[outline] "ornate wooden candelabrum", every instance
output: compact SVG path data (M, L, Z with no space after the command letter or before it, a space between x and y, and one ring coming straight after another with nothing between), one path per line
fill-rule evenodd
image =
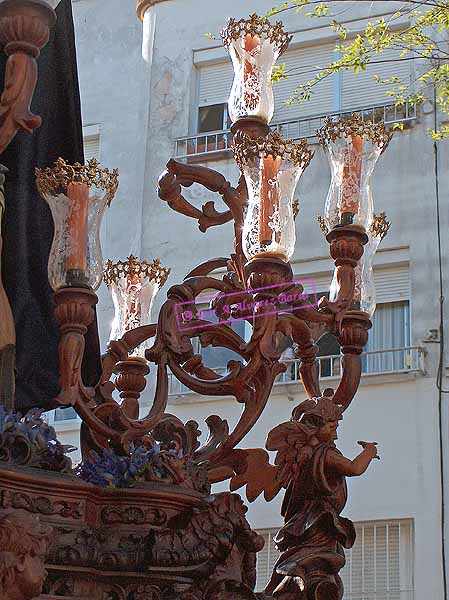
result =
M318 135L330 158L333 175L323 222L336 268L331 297L313 305L295 280L290 263L296 240L292 200L297 182L313 156L305 141L295 143L270 132L269 123L274 109L270 78L275 59L288 47L289 38L282 28L254 15L247 20L230 21L222 37L231 54L236 74L230 98L235 158L242 174L235 188L218 171L170 160L159 180L159 195L172 209L198 221L201 232L230 221L234 223L234 249L228 258L211 259L189 271L182 283L170 287L155 325L145 321L141 295L142 275L160 285L169 273L131 257L125 263L109 264L105 279L114 291L118 324L103 360L103 375L96 388L85 388L81 375L84 335L91 322L101 271L98 231L101 214L115 192L118 174L100 170L95 162L71 167L60 160L54 169L38 173L38 185L54 214L56 233L49 268L50 280L56 291L56 317L61 328L61 405L72 405L81 417L83 462L75 479L67 474L67 463L61 460L61 448L35 458L34 445L20 460L59 472L46 490L42 478L31 480L21 473L13 456L9 456L9 477L0 482L9 506L49 515L55 530L47 559L46 591L56 596L140 600L250 600L274 598L285 600L341 600L344 591L338 574L345 562L343 550L355 542L353 523L341 516L346 500L346 477L361 475L377 455L375 443L359 442L364 449L353 461L344 457L335 446L337 424L357 392L361 374L361 356L372 323L365 308L368 286L363 265L364 247L380 234L368 181L375 161L390 141L382 126L362 122L359 118L327 122ZM300 362L301 381L308 399L293 410L291 421L277 425L268 435L266 449L278 452L273 465L265 448L244 449L241 444L266 407L276 375L286 369L280 360L282 336L292 337ZM233 492L243 487L250 502L263 493L268 501L287 488L282 511L286 523L275 539L281 554L265 592L255 595L255 560L263 539L249 528L241 498ZM167 411L169 371L186 387L200 395L233 397L243 406L240 418L232 431L223 415L208 416L208 440L202 443L197 422L184 423ZM336 336L342 348L342 377L335 390L320 390L316 346L312 331L317 323ZM224 375L207 366L192 344L197 337L203 346L227 348L242 358L230 361ZM195 182L220 195L226 208L220 211L210 201L199 210L184 197L182 190ZM148 362L156 365L154 398L147 415L140 416L139 400L149 368L141 353ZM215 294L211 306L216 319L206 320L196 304L211 289ZM252 334L246 341L231 328L233 319L246 319ZM210 495L211 483L229 480L231 492Z

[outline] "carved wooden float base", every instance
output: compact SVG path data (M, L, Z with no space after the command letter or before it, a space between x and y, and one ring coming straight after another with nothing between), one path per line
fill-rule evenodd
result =
M63 476L40 470L5 467L0 470L0 508L21 510L39 516L40 520L54 528L46 560L47 578L42 599L70 598L74 600L255 600L254 592L256 552L263 547L263 540L250 529L245 517L246 509L238 495L229 493L206 496L187 488L163 483L147 483L144 487L123 489L101 488L82 481L71 475Z

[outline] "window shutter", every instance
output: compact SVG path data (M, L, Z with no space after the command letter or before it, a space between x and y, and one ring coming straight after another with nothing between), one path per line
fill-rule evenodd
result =
M383 600L387 598L393 600L411 600L413 596L412 562L413 558L412 521L392 521L375 523L360 523L355 525L357 537L353 548L346 552L346 564L340 574L345 588L345 599L358 600L364 600L368 598L375 600Z
M320 45L308 47L302 47L291 50L279 58L278 64L286 63L286 72L292 71L288 78L273 85L276 111L273 120L273 124L296 119L302 116L321 114L333 111L333 76L321 81L318 92L310 102L306 102L301 106L295 105L287 106L287 102L297 86L313 79L317 72L335 59L334 52L334 42ZM199 68L199 107L209 105L227 103L234 78L233 64L229 61L205 65Z
M99 133L94 135L84 136L84 149L85 161L86 163L90 160L94 158L99 160L100 156L100 137Z
M409 267L406 265L374 270L374 278L375 282L377 303L381 303L394 302L400 300L408 300L410 295L409 290L410 285L409 280Z
M310 295L316 294L321 295L329 291L329 290L333 275L332 273L327 273L325 274L313 275L301 277L302 276L295 276L294 280L300 283L304 288L304 292Z
M396 266L380 269L374 269L374 278L376 289L376 295L377 303L381 303L394 302L402 300L408 300L410 295L409 268L407 264L403 266ZM302 284L306 293L311 294L317 293L321 294L329 290L333 275L332 273L305 276L295 276L295 280Z
M334 51L335 42L315 46L301 47L288 51L278 59L278 64L285 63L286 67L287 78L273 84L275 103L275 111L273 123L279 123L292 120L311 115L317 115L332 112L334 108L334 76L326 77L316 88L311 100L304 103L300 106L294 102L288 107L287 102L291 97L295 89L300 85L312 80L320 70L336 59Z
M395 62L375 62L380 61L398 60L400 57L400 50L396 49L387 49L380 54L375 56L372 63L368 65L366 71L360 71L356 75L353 70L342 71L342 110L351 110L359 108L372 107L378 105L387 104L392 101L385 93L393 87L391 85L378 83L373 78L377 75L382 79L390 78L397 75L403 84L409 85L410 81L412 61L406 60Z
M234 72L232 64L230 60L224 62L206 65L199 68L199 94L198 105L199 107L217 104L224 104L228 102L234 76Z
M413 600L413 524L411 520L355 523L357 537L353 549L345 550L346 564L340 573L345 589L344 600ZM257 554L257 576L256 591L260 592L264 589L270 578L279 553L275 548L273 540L276 530L264 530L257 532L265 538L265 545L262 551Z
M262 592L271 578L271 577L275 563L280 554L276 549L274 544L273 539L277 532L276 528L271 530L265 530L257 532L264 538L265 542L264 548L257 555L257 571L256 592Z

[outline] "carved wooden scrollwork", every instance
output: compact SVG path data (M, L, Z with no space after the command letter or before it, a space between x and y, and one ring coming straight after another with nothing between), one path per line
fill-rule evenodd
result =
M182 451L194 465L207 460L210 481L231 479L233 489L246 484L251 499L263 492L269 498L276 492L276 486L272 481L273 469L263 457L263 451L246 451L243 462L237 460L243 456L236 448L258 420L266 405L275 379L286 367L280 361L280 338L290 335L295 345L302 382L309 398L321 395L316 358L318 350L314 342L311 325L315 324L337 335L343 350L343 375L334 397L346 408L355 393L360 379L360 356L370 324L365 314L348 311L354 288L354 269L363 253L367 235L355 225L330 231L328 238L339 275L339 290L336 302L322 301L318 307L311 304L299 283L294 281L290 265L279 259L257 259L247 263L241 249L241 227L247 194L243 178L234 189L222 175L204 167L183 164L171 160L159 183L159 194L174 210L199 220L201 230L233 218L235 225L234 253L228 258L212 259L192 270L181 284L172 286L160 311L157 324L130 331L120 340L112 342L104 358L104 372L93 401L91 391L83 388L75 358L82 350L82 332L88 320L84 308L95 302L85 295L83 301L74 293L57 296L57 316L66 337L75 336L79 351L62 360L63 386L61 401L73 403L83 420L83 450L85 457L106 447L127 449L131 443L156 443L154 433L167 416L169 371L187 388L201 395L234 397L242 406L242 415L231 431L226 421L215 415L205 421L210 430L208 441L200 447L197 442ZM139 375L126 368L128 354L139 344L154 336L153 344L147 351L147 359L156 365L154 401L147 415L139 418L138 395L144 385L144 371ZM220 194L229 209L224 213L201 211L186 201L181 191L194 183L199 183L209 190ZM229 361L226 373L219 373L207 366L192 344L196 337L203 346L223 347L233 351L241 359ZM251 337L246 341L231 328L233 319L245 319L251 327ZM107 383L114 369L120 374L116 384L126 402L121 405L110 396L115 385ZM202 314L197 305L206 292L211 297L209 317ZM263 484L262 469L254 482L255 466L263 463L270 474ZM226 271L220 278L212 276L215 269L225 267ZM290 299L287 306L280 301L282 295ZM71 325L67 315L76 315ZM252 125L256 136L258 123ZM73 325L77 318L80 326Z
M356 394L361 374L361 355L371 324L367 314L351 309L355 283L355 271L368 237L358 226L335 227L327 236L336 268L337 292L334 302L323 299L313 305L287 263L277 257L260 257L247 262L242 250L243 215L248 195L242 176L235 188L220 174L208 168L170 161L159 181L159 196L174 210L197 220L202 231L232 220L234 224L234 245L232 255L207 261L189 272L182 283L170 287L156 323L127 332L124 337L111 343L103 359L103 376L94 392L83 387L79 371L85 333L95 300L87 289L58 293L56 315L61 326L62 344L71 350L65 355L62 351L61 403L72 403L82 418L82 448L84 458L89 460L106 448L127 456L135 446L161 452L158 473L149 467L145 481L172 484L204 494L211 483L229 480L231 492L244 487L250 502L262 494L269 501L285 487L289 490L301 476L302 454L297 465L282 459L298 441L308 458L314 447L313 434L320 436L319 429L304 430L317 402L320 410L338 408L337 422ZM351 547L351 527L339 514L345 503L329 517L338 524L328 528L324 509L317 517L317 532L311 543L311 550L318 559L311 563L301 549L309 531L298 531L295 540L279 541L283 556L265 596L289 600L305 589L304 600L340 600L341 586L338 573L343 563L341 547ZM266 407L276 377L287 368L280 359L284 337L290 337L300 362L299 374L310 403L296 408L289 424L269 436L266 448L280 452L272 465L266 449L239 447ZM196 394L212 397L232 396L241 406L241 414L233 428L218 414L205 419L210 434L203 443L197 422L184 423L167 412L170 375ZM101 515L105 523L113 524L116 519L134 524L153 523L153 539L146 553L152 565L167 569L179 557L177 532L159 515L140 510L116 508ZM321 392L315 340L316 329L334 334L342 347L342 376L335 390ZM212 587L196 590L187 588L177 592L181 599L197 594L200 600L254 600L253 563L244 579L231 572ZM211 201L199 209L186 200L181 191L196 183L221 196L228 210L219 213ZM192 517L192 530L182 532L186 566L190 549L207 564L213 564L199 538L204 514ZM227 363L225 372L209 367L198 349L198 340L202 347L212 346L232 351L235 357ZM140 416L139 397L148 376L155 378L153 401L146 415ZM155 369L128 357L135 347L152 338L152 344L146 352L147 360L155 365ZM250 335L245 340L232 326L234 320L246 321ZM252 136L260 135L262 125L255 120L241 124ZM229 566L249 559L245 553L233 558L229 555ZM200 308L206 295L210 298L207 312ZM319 460L325 471L329 466L323 453ZM328 473L316 485L327 486ZM296 519L292 506L285 514ZM151 592L164 598L165 590ZM114 371L118 376L114 383L109 381ZM286 503L295 492L287 490ZM114 392L119 392L122 402L114 398ZM338 537L342 526L346 536Z
M31 112L30 107L37 81L37 66L36 59L39 55L40 51L47 43L49 38L50 28L54 23L56 16L54 12L47 4L32 1L12 0L6 0L0 4L0 43L8 57L3 91L0 101L0 154L4 151L20 129L30 133L41 125L41 118Z
M31 513L48 516L58 515L63 518L77 520L81 519L83 512L80 502L61 500L51 501L48 497L42 496L33 496L20 492L5 491L2 497L1 504L3 508L9 508L25 510Z

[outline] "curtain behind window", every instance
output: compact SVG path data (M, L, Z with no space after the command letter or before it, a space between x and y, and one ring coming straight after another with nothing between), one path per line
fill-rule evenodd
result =
M395 302L380 304L377 308L373 320L373 327L370 332L368 344L365 349L366 352L381 350L401 349L410 346L409 307L408 301L402 302ZM403 370L409 368L409 353L405 350L399 350L396 352L382 352L365 356L362 364L363 372L368 373Z

